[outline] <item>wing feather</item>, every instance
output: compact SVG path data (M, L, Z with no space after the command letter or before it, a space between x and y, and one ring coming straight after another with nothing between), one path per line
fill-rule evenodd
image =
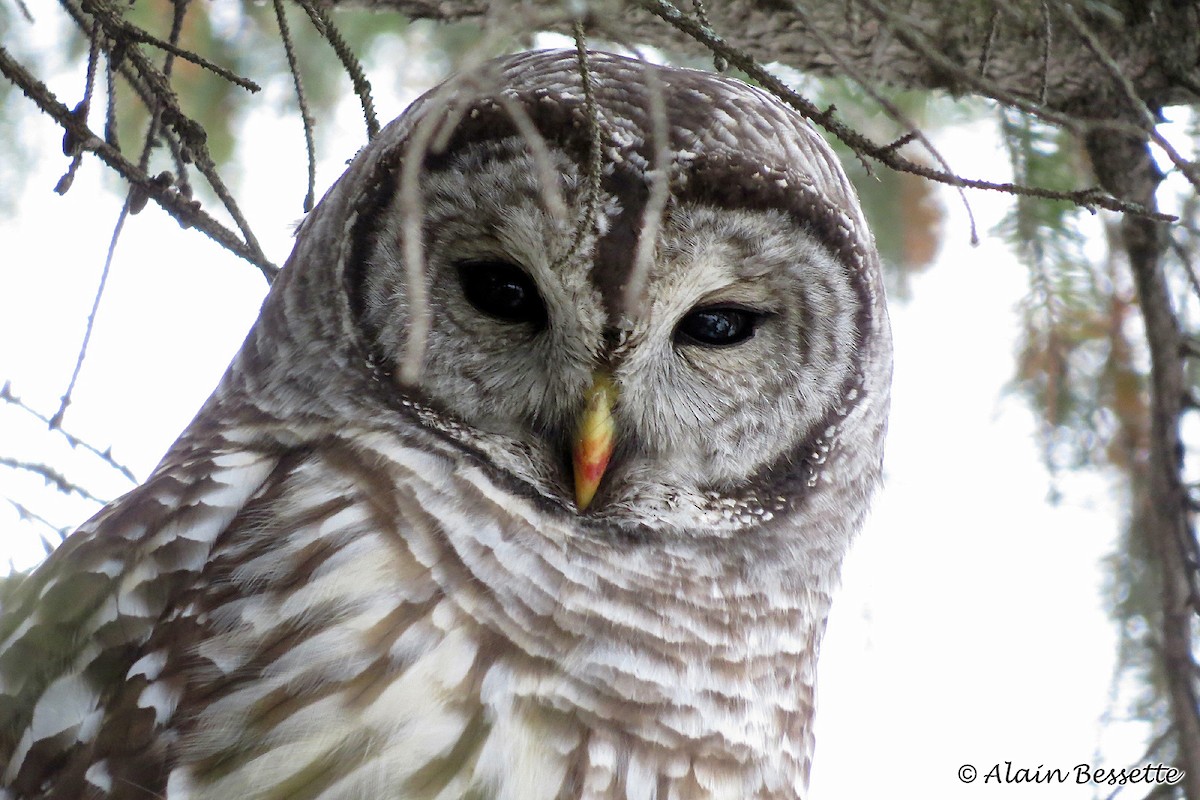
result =
M11 788L19 796L83 796L85 779L94 787L105 783L106 769L93 767L94 759L87 757L109 706L157 622L168 612L172 599L199 576L218 537L269 478L279 459L268 452L220 451L167 459L147 482L105 508L77 531L40 567L6 594L0 607L0 765L0 786ZM126 681L139 686L136 702L158 721L170 716L169 692L153 688L143 664Z

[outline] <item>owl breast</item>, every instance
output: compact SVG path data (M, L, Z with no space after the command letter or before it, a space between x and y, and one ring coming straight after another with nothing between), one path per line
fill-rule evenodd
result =
M779 576L759 575L754 585L716 558L697 559L692 547L629 544L628 560L618 566L608 555L609 543L581 541L568 530L547 528L536 505L514 499L479 466L427 441L401 447L389 433L348 432L290 466L286 477L247 506L214 552L200 592L148 644L156 684L187 687L173 700L179 734L167 794L199 798L314 796L323 798L402 797L593 798L624 797L785 797L798 790L810 745L799 721L810 712L812 632L799 623L812 611L801 602L783 602Z

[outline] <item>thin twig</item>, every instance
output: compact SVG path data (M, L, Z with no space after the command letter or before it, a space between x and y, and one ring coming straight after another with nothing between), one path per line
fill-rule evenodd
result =
M114 147L120 149L117 115L116 110L116 82L111 53L106 59L105 74L106 93L104 137L105 141Z
M49 422L51 428L60 428L64 416L71 402L74 390L81 372L95 328L95 322L107 285L117 245L129 214L139 212L146 201L145 194L134 185L128 190L112 232L100 278L86 322L84 334L67 388L61 397L59 408ZM160 118L156 108L152 108L137 168L143 171L147 169L155 142ZM187 0L174 3L170 38L173 43L179 40L188 4ZM165 55L162 74L168 81L173 70L174 54L169 50Z
M218 170L205 148L192 152L193 162L215 193L241 233L246 246L255 256L255 263L263 262L269 263L248 222L243 216L235 199L220 177Z
M488 6L488 21L481 37L470 51L464 55L456 79L457 91L439 94L443 107L441 111L442 118L429 145L429 153L444 153L451 137L471 105L465 98L475 93L484 91L484 85L495 89L496 72L487 62L489 54L494 54L497 46L509 41L515 33L500 20L491 20L491 14L500 14L501 5L497 2ZM531 12L521 20L523 25L547 27L555 17L548 15L535 16ZM503 99L496 97L497 102L503 103Z
M644 207L635 249L633 265L626 287L622 305L624 309L641 313L645 304L645 290L659 237L659 230L669 197L671 154L669 138L669 123L661 78L654 67L647 64L640 50L633 53L643 62L650 110L651 134L654 144L651 169L648 173L649 193Z
M120 34L127 36L130 40L145 43L190 62L217 75L227 81L253 93L261 92L261 86L252 80L244 78L229 70L208 60L196 53L181 47L169 41L165 41L154 36L148 32L135 26L126 24L120 30Z
M1048 0L1042 0L1041 6L1043 21L1043 39L1041 79L1038 102L1040 106L1046 106L1049 90L1049 80L1050 62L1052 51L1052 22Z
M708 28L712 28L707 11L705 0L693 0L693 6L698 20L703 27ZM713 60L714 70L719 73L725 72L728 68L728 62L721 56L717 54L713 54Z
M137 483L137 479L131 469L116 460L112 454L111 448L101 450L67 431L60 425L55 425L51 417L45 415L29 405L12 393L11 386L7 381L0 389L0 400L21 409L64 437L72 449L81 448L91 453L133 483Z
M402 162L398 193L398 205L401 221L403 259L406 279L409 319L398 378L404 383L413 384L419 379L423 366L425 347L431 322L428 304L428 279L425 273L423 233L423 201L419 178L431 143L440 128L441 118L432 111L423 116L416 125L409 140ZM428 101L434 110L445 103L447 95L453 96L452 84L446 84Z
M575 258L587 235L595 230L601 191L601 181L603 164L601 151L602 145L597 106L594 93L586 46L586 34L582 23L577 21L572 25L576 46L576 55L589 130L589 148L583 213L564 258L566 262Z
M94 330L96 317L107 286L116 247L128 215L135 193L132 188L127 194L111 235L104 263L91 308L86 321L84 335L78 351L76 361L66 389L61 397L58 409L48 423L52 429L60 428L65 414L71 402L74 391L83 366Z
M307 154L307 190L302 206L305 213L309 212L313 207L315 195L315 179L316 163L313 133L313 120L308 104L290 30L287 23L283 0L273 0L275 14L289 69L292 76L302 122Z
M80 104L76 107L75 112L87 121L90 111L99 59L101 33L99 23L94 21L89 34L89 52L87 64L84 96ZM64 150L73 150L73 147L68 147L64 142Z
M184 227L196 227L226 249L258 267L270 282L279 269L260 253L252 250L231 231L200 208L199 203L182 195L165 182L154 179L127 159L120 151L99 137L82 121L74 117L69 109L61 103L45 84L35 78L0 45L0 73L17 87L45 113L80 142L83 150L92 152L125 180L138 187L153 199Z
M1031 103L1009 92L1002 91L996 86L960 66L917 28L906 22L893 9L874 0L860 0L882 22L890 26L901 42L939 68L959 78L974 90L1049 123L1063 128L1077 136L1088 130L1095 131L1111 130L1141 137L1148 136L1167 153L1190 181L1196 184L1196 178L1190 171L1191 167L1154 129L1153 123L1133 124L1122 118L1082 120L1063 113L1053 111L1046 107L1046 97L1049 67L1051 32L1050 5L1043 1L1043 14L1045 20L1043 78L1042 95L1038 103ZM1102 207L1162 221L1175 222L1175 217L1134 209L1119 209L1107 204L1095 203ZM1093 52L1106 55L1103 46L1092 36L1088 43L1089 30L1084 26L1079 32ZM1145 108L1132 85L1128 84L1134 102ZM1046 199L1066 199L1084 206L1094 205L1067 197ZM1128 82L1119 67L1115 67L1118 80ZM1113 203L1119 205L1122 201L1113 198Z
M93 22L89 32L89 49L83 98L71 112L86 123L88 119L95 82L95 77L99 58L100 46L99 23ZM67 171L57 180L54 190L57 194L65 195L72 185L78 169L82 162L82 147L67 131L63 139L63 153L71 157Z
M547 210L556 221L567 222L568 210L559 185L559 174L548 146L525 108L504 92L498 92L495 96L498 103L504 110L529 148L539 180L540 194Z
M990 62L991 55L999 26L999 8L993 8L992 13L989 19L987 35L981 49L978 65L978 74L985 79ZM832 52L827 48L827 52Z
M205 144L206 136L203 126L183 113L170 83L170 79L147 58L136 43L132 43L123 49L122 66L128 61L140 78L145 81L153 100L147 107L158 110L154 116L179 137L185 158L190 158L208 182L241 233L245 247L255 255L255 261L267 261L252 231L243 216L235 200L220 177ZM126 22L111 7L93 2L87 8L93 18L117 38ZM73 0L60 0L80 25L89 15ZM173 63L173 55L167 52L164 64Z
M0 466L20 471L30 472L39 476L49 485L54 485L56 489L64 494L76 494L82 497L102 504L106 501L71 481L48 465L34 462L28 462L6 456L0 455Z
M962 67L922 31L903 17L891 7L876 0L860 0L865 8L869 11L888 28L900 43L929 61L931 65L959 79L981 95L992 98L1052 124L1062 127L1073 133L1080 133L1087 125L1128 131L1128 122L1105 120L1087 122L1046 108L1044 102L1032 102L1001 89L995 84Z
M375 113L371 91L371 86L359 61L323 8L309 0L296 0L308 15L318 33L330 44L350 78L363 110L368 140L372 139L378 134L380 127Z
M19 519L40 523L51 530L59 537L60 541L64 540L70 531L69 527L59 527L55 525L47 519L14 500L10 498L4 498L17 512ZM48 552L54 549L53 543L49 543L42 535L43 546Z
M1200 299L1200 276L1198 276L1196 270L1186 246L1172 237L1169 241L1169 246L1175 254L1183 267L1186 279L1193 294L1197 299Z
M1199 188L1192 166L1154 129L1153 120L1136 125L1122 119L1109 119L1084 121L1046 109L1045 84L1039 104L1031 104L980 79L959 67L913 27L904 27L894 11L871 0L861 0L880 20L893 24L898 38L913 50L920 53L937 66L959 76L975 90L1050 123L1060 126L1077 135L1085 129L1098 130L1111 130L1149 137L1164 150L1190 181ZM1078 17L1073 17L1081 26L1077 31L1097 56L1113 65L1117 79L1125 85L1133 101L1146 110L1134 88L1100 43ZM1049 5L1044 2L1046 62L1043 66L1043 82L1047 81L1051 26ZM1102 206L1111 210L1123 210L1160 221L1176 221L1168 215L1147 214L1133 209L1116 209L1109 205ZM1070 7L1064 4L1060 9L1068 19L1072 19Z
M1128 109L1146 131L1152 129L1156 124L1154 118L1146 104L1139 97L1136 89L1128 77L1107 51L1091 29L1075 11L1070 2L1064 2L1057 6L1059 12L1104 68L1114 79L1122 94L1128 102Z
M106 120L105 140L120 152L120 146L116 135L115 84L112 73L119 73L147 109L154 108L157 103L157 96L140 74L135 71L125 59L123 49L115 46L108 55L106 71L109 76L108 114ZM182 146L173 131L159 127L159 135L167 144L176 167L176 173L172 177L181 197L189 201L193 194L183 157ZM86 29L91 20L79 6L69 0L60 0L61 5L79 28ZM169 187L171 181L164 182L160 174L152 180ZM136 203L131 211L138 214L139 209ZM181 227L191 227L181 220Z

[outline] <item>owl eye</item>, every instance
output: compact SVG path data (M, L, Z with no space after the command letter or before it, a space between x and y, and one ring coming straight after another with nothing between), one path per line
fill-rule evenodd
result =
M458 266L459 277L464 295L470 304L483 313L506 322L521 323L532 323L539 327L543 326L546 320L546 309L531 277L517 266L503 261L464 262Z
M676 340L701 346L716 347L734 345L747 340L753 336L757 326L766 315L760 312L738 307L725 307L717 306L696 309L685 316L676 328Z

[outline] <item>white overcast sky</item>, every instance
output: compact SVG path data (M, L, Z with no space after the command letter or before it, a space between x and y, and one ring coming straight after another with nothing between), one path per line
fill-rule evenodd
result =
M956 778L960 765L973 764L983 776L994 764L1069 769L1082 762L1116 768L1139 758L1143 746L1137 726L1099 726L1109 707L1115 635L1103 609L1102 559L1114 550L1120 515L1115 486L1102 475L1066 476L1059 504L1048 503L1050 481L1034 440L1034 419L1024 402L1003 392L1013 373L1018 304L1026 287L1026 269L990 232L1005 210L1003 197L970 195L983 242L972 248L960 204L946 192L946 242L934 268L913 280L913 301L892 306L897 368L883 493L846 566L844 586L835 603L821 663L817 753L811 795L818 800L919 796L927 798L1087 798L1109 794L1092 786L965 786ZM208 395L254 318L266 287L260 275L193 232L183 231L152 205L127 224L66 428L97 445L108 446L143 479ZM65 167L60 132L46 117L30 114L20 122L20 158L27 164L25 189L0 215L0 382L49 415L67 383L120 201L110 190L116 183L89 157L65 198L50 191ZM283 263L304 190L302 137L296 119L259 112L243 128L237 193L269 257ZM129 486L13 407L0 406L0 454L55 463L99 494L114 497ZM391 40L373 75L381 119L389 119L434 79L401 41ZM938 142L951 164L968 173L1003 180L1006 158L990 125L977 124L943 132ZM23 501L58 525L78 525L96 505L46 491L35 477L0 468L0 496ZM328 186L364 139L353 97L320 123L325 132L318 190ZM0 501L0 562L28 566L41 556L35 526L21 523L13 506ZM48 83L64 99L79 95L79 72L65 72ZM291 84L282 74L265 86L273 109L285 104ZM36 25L21 34L52 47L53 27ZM17 157L11 142L2 142L0 160Z

